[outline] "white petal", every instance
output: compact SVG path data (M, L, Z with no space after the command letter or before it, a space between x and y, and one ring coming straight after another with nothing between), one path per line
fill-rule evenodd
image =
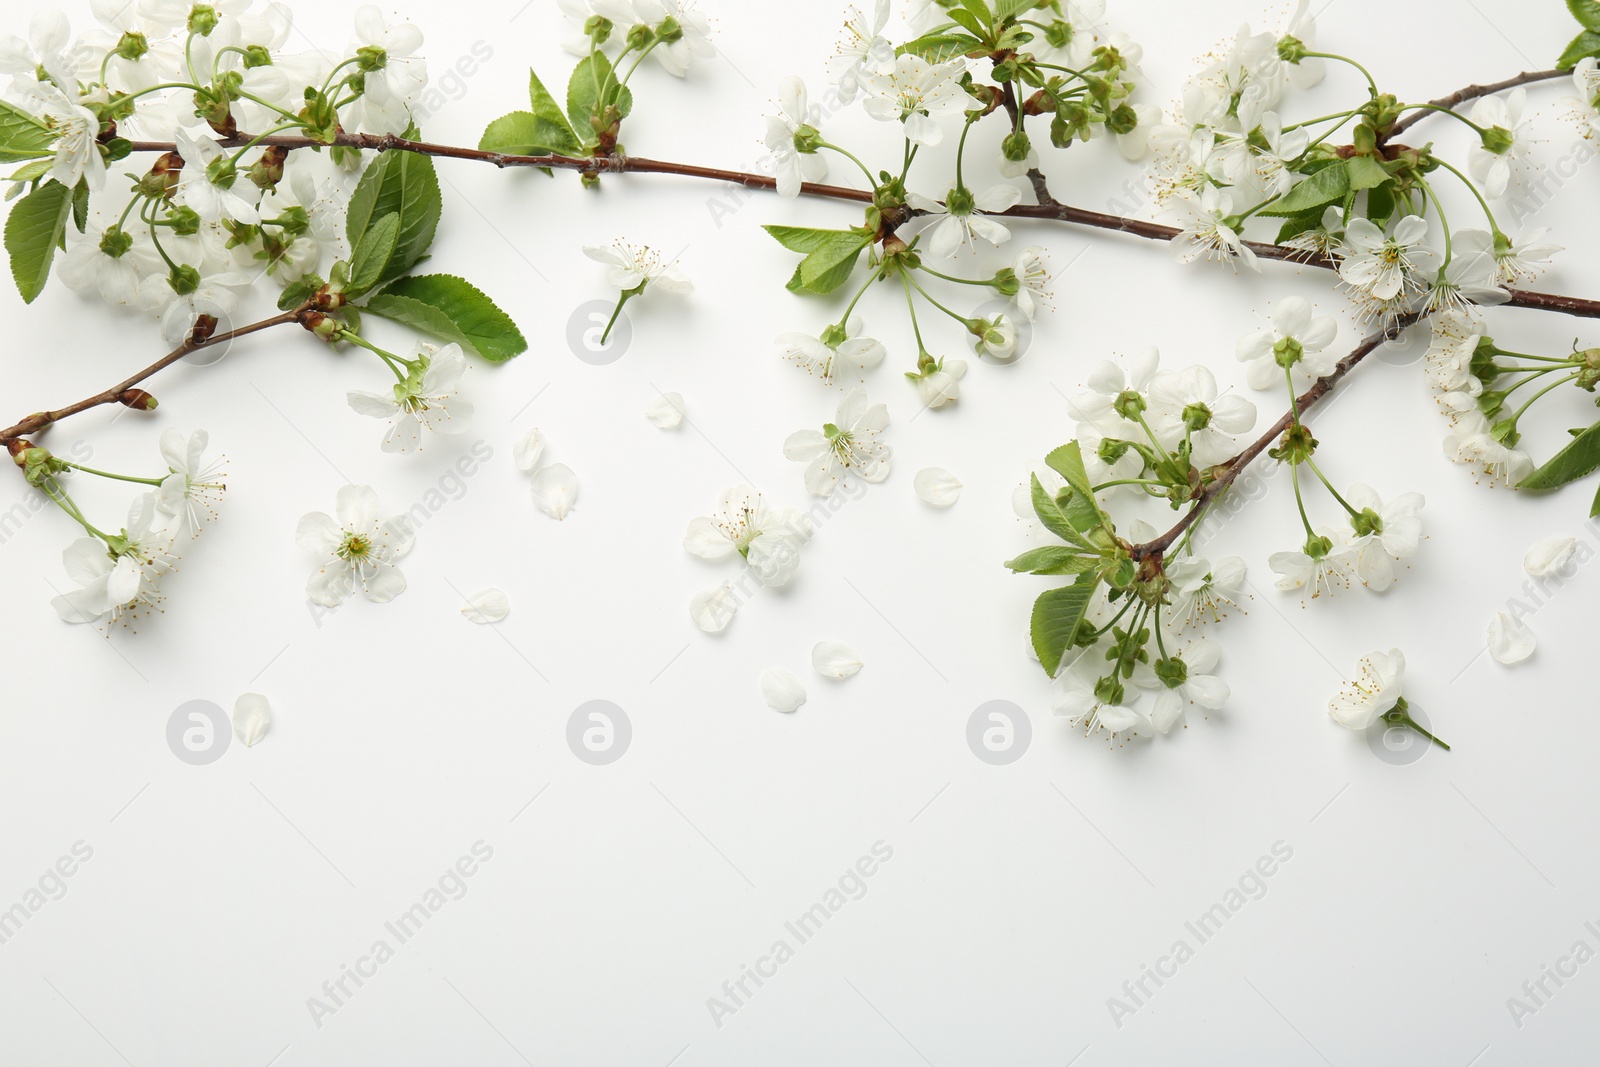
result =
M726 629L739 609L739 602L728 582L696 592L690 602L690 615L697 626L706 633L717 634Z
M1540 540L1530 547L1524 558L1524 568L1532 577L1547 578L1559 576L1566 567L1576 549L1576 539L1572 537L1549 537Z
M812 663L815 670L823 676L834 679L846 679L858 673L864 665L858 654L848 646L836 641L823 641L816 644L812 651Z
M468 621L479 624L491 624L501 622L509 614L509 601L506 594L500 589L491 587L474 594L468 598L468 603L461 609L461 613Z
M781 713L793 713L806 702L806 694L803 686L795 675L785 669L769 667L762 672L760 679L761 692L768 706Z
M674 392L660 395L657 399L651 402L645 411L646 418L659 429L675 429L682 423L685 408L682 395Z
M556 464L537 470L532 479L533 496L536 506L546 514L558 520L564 520L570 512L578 496L578 481L573 471L564 464Z
M240 696L235 703L232 719L232 724L236 735L248 747L253 746L262 739L269 728L272 720L270 707L265 696L255 693L247 693Z
M1521 620L1505 612L1498 612L1488 626L1488 645L1491 655L1500 663L1509 665L1521 662L1531 656L1536 647L1536 639L1531 629Z
M931 467L919 471L914 478L914 488L919 498L933 507L944 508L952 506L960 495L962 484L953 474L941 468Z
M514 444L514 459L518 468L524 471L531 471L536 467L545 447L546 440L541 430L532 428Z

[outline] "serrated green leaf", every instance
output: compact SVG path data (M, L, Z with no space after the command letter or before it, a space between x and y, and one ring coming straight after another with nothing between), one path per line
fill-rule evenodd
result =
M0 101L0 165L52 156L55 134L36 118L21 108L4 101Z
M1600 31L1586 29L1573 39L1556 63L1558 69L1569 70L1584 58L1600 55Z
M370 298L362 307L368 312L403 323L436 338L461 344L464 349L492 362L503 362L525 351L527 342L511 318L486 295L463 279L449 275L423 275L400 279Z
M562 109L534 72L530 71L530 98L533 110L514 112L494 121L485 131L479 146L481 150L521 155L541 155L546 154L583 155L584 145L574 131Z
M1270 216L1280 217L1303 214L1310 210L1343 199L1350 190L1348 170L1343 166L1327 166L1296 184L1289 192L1258 213Z
M1353 156L1345 163L1349 189L1355 191L1375 188L1390 181L1393 177L1377 160L1369 156Z
M1049 493L1045 490L1037 475L1032 475L1030 487L1032 503L1037 516L1046 529L1067 542L1093 552L1093 547L1080 531L1072 515Z
M1036 0L996 0L995 7L995 14L997 18L1002 19L1012 18L1036 7Z
M981 13L971 10L972 4L966 2L964 7L952 8L946 13L950 19L963 28L980 37L987 36L989 29L989 21L993 16L981 2L977 5L981 9Z
M1582 478L1600 468L1600 423L1596 423L1580 433L1549 460L1519 483L1519 488L1534 489L1553 489Z
M907 42L897 50L897 54L915 54L934 64L942 63L982 48L982 42L976 37L967 34L943 32L932 32Z
M39 159L24 165L6 178L8 182L31 182L41 179L47 175L53 167L54 163L53 159Z
M1586 30L1593 31L1600 33L1600 0L1567 0L1567 5L1571 13Z
M394 253L381 275L378 285L402 276L425 256L433 241L442 211L442 196L432 159L415 153L395 151L383 153L368 167L351 198L347 216L347 237L351 248L359 247L362 237L373 222L391 213L399 215L399 229Z
M1323 212L1323 208L1316 208L1304 213L1286 218L1281 227L1275 239L1275 243L1280 245L1293 238L1308 231L1316 229L1320 226Z
M569 79L566 113L574 133L586 146L598 143L598 136L592 120L600 115L607 106L614 104L623 117L631 112L632 92L616 80L610 61L603 52L595 51L578 63Z
M1073 584L1045 592L1038 597L1033 608L1030 625L1030 635L1034 649L1046 673L1054 677L1060 667L1064 654L1073 644L1074 638L1098 585L1098 581L1081 581Z
M1088 477L1081 453L1081 444L1074 439L1050 452L1046 458L1047 465L1063 477L1069 485L1083 495L1092 499L1092 485Z
M346 290L353 298L371 290L378 283L395 254L400 232L401 220L398 213L390 213L382 217L363 234L352 256L349 282Z
M788 285L791 291L805 291L822 294L832 292L848 279L861 252L873 242L873 234L864 230L828 230L786 226L765 226L766 230L787 249L806 254Z
M1063 575L1084 573L1094 568L1099 561L1099 557L1081 552L1072 548L1059 546L1048 546L1030 550L1003 564L1014 572L1041 575Z
M4 243L10 258L11 269L20 294L26 303L33 303L45 286L56 251L64 238L65 230L72 212L73 192L60 182L52 180L32 191L13 206L5 226Z

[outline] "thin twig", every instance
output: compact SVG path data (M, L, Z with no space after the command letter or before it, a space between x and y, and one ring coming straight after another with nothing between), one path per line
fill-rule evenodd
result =
M1420 320L1421 315L1412 314L1402 317L1384 329L1367 337L1351 352L1338 362L1330 373L1320 378L1296 398L1293 409L1285 414L1251 444L1220 467L1221 471L1193 500L1190 508L1172 528L1154 540L1132 546L1133 559L1158 557L1199 518L1209 505L1231 485L1248 465L1286 432L1295 420L1296 411L1302 414L1334 388L1344 376L1375 351L1394 338L1402 330Z
M192 353L219 343L258 332L271 327L297 322L310 307L309 303L301 307L246 326L213 335L198 342L191 338L152 364L116 385L63 408L35 413L0 432L0 444L7 444L26 435L36 433L65 418L92 408L117 402L125 391L139 385L157 373Z
M1469 85L1448 95L1428 102L1434 108L1453 109L1465 102L1524 85L1568 76L1570 71L1551 69L1533 72L1524 72L1499 82ZM1384 139L1390 140L1422 119L1435 112L1431 110L1419 110L1395 123Z

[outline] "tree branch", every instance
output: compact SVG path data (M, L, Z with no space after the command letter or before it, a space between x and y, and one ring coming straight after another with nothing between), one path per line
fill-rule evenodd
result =
M1452 109L1465 102L1524 85L1568 76L1570 71L1550 69L1533 72L1524 72L1513 77L1494 83L1469 85L1448 95L1428 102L1434 107ZM1426 110L1421 110L1403 118L1390 129L1384 140L1390 140L1434 112Z
M1195 497L1189 511L1168 531L1155 539L1132 547L1132 555L1135 560L1161 556L1237 478L1247 466L1286 432L1295 420L1295 410L1302 414L1333 389L1351 370L1404 329L1420 320L1420 315L1412 314L1403 317L1384 329L1367 337L1350 353L1338 362L1333 371L1319 379L1295 400L1295 408L1284 415L1245 449L1221 466L1223 471Z
M63 408L35 413L0 431L0 444L8 444L25 435L36 433L65 418L92 408L117 402L124 392L142 383L157 373L195 351L276 326L298 322L312 306L308 303L301 307L249 325L214 335L201 341L188 340L152 364L116 385Z
M603 173L648 173L674 175L726 182L750 188L775 189L774 178L755 173L629 156L572 157L559 155L522 156L411 140L395 136L341 133L335 142L341 146L376 151L405 151L437 157L482 162L502 168L537 168L570 170L592 175ZM1169 241L1180 232L1178 227L1074 207L1051 197L1043 175L1034 169L1028 175L1041 202L1033 205L1021 204L993 214L997 217L1048 220L1124 233L1152 240ZM1600 300L1512 290L1508 305L1600 319ZM1305 250L1256 241L1244 242L1259 258L1300 263L1333 270L1338 264L1326 256L1308 254ZM242 133L221 143L232 148L252 144L290 148L326 147L320 142L300 135L282 135L256 139ZM870 204L873 192L825 184L802 183L800 190L805 195ZM166 142L134 142L134 152L171 152L176 146Z

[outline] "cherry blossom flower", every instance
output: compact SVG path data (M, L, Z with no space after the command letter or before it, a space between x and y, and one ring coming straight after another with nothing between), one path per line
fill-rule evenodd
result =
M898 121L904 125L905 135L912 143L929 147L939 144L944 135L939 120L959 114L977 105L956 80L964 68L959 60L935 65L912 52L898 56L892 73L868 75L864 81L867 94L864 105L869 115L881 121Z
M409 362L412 369L405 380L397 383L388 395L351 390L347 395L349 404L357 413L391 421L382 443L383 452L409 453L422 448L423 430L452 436L461 433L468 427L473 411L472 404L458 396L460 381L466 370L466 358L459 344L452 343L430 353L430 346L422 346Z
M1364 731L1386 713L1392 710L1402 698L1405 664L1404 656L1397 648L1386 652L1373 652L1363 657L1359 664L1359 675L1356 681L1341 689L1329 702L1329 714L1339 724L1351 730Z
M688 553L713 562L742 557L766 586L780 587L789 583L798 569L801 549L811 535L812 529L804 514L795 509L771 507L760 493L748 486L738 486L724 492L713 515L695 517L689 524L683 543Z
M414 547L414 530L410 519L403 515L382 517L377 495L370 486L344 485L337 491L335 518L321 512L305 514L299 522L296 537L300 548L324 559L320 567L309 578L306 589L309 599L322 606L336 609L359 587L371 603L388 603L405 590L406 581L396 562Z
M61 620L75 624L115 622L137 617L159 609L164 598L158 583L177 563L171 533L155 526L157 510L155 493L142 493L131 504L126 527L117 535L109 537L87 537L76 540L63 552L63 562L69 577L81 587L52 599L52 604Z
M1246 335L1237 343L1236 358L1246 364L1247 382L1255 389L1275 388L1285 381L1285 368L1294 371L1302 378L1314 380L1332 372L1336 363L1335 355L1325 351L1337 334L1337 322L1330 316L1313 316L1310 302L1299 296L1289 296L1278 302L1270 317L1272 325Z
M809 103L804 83L799 78L789 77L780 82L779 115L767 117L765 143L772 156L777 193L785 197L797 197L803 182L820 182L826 178L828 171L828 159L816 151L815 144L802 148L801 137L817 137L816 128L821 120L821 109Z
M889 0L874 0L872 17L869 21L860 8L852 5L847 10L843 32L834 54L827 61L828 75L839 91L842 102L847 104L853 101L867 78L888 76L894 73L896 65L895 47L883 34L889 15Z
M870 405L865 389L858 387L849 391L840 401L835 422L826 424L822 431L801 430L789 435L784 444L784 454L789 459L806 464L805 483L808 491L817 496L826 496L846 473L855 473L869 483L879 483L889 475L891 450L880 438L890 420L884 404Z

